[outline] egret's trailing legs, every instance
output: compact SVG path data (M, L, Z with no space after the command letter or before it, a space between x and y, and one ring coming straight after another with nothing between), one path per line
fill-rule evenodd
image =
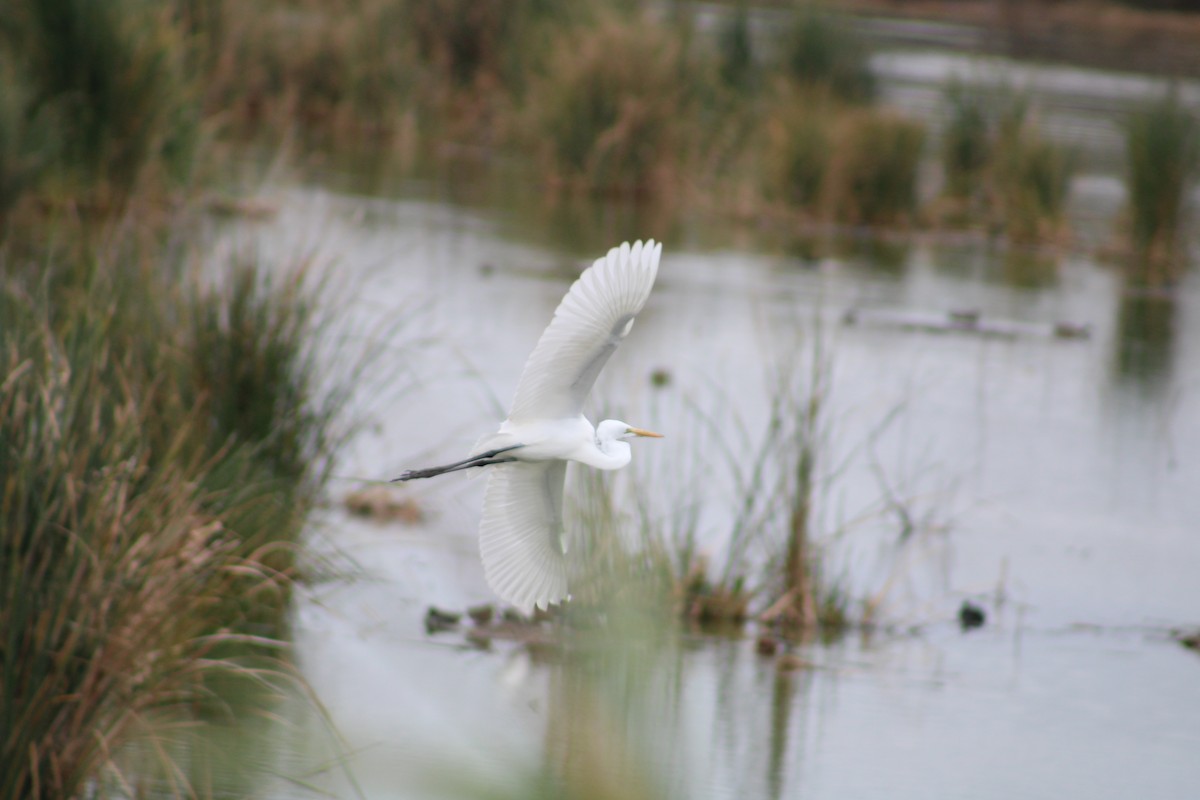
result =
M476 467L481 467L493 464L516 461L516 457L496 458L501 454L524 446L517 444L511 446L491 450L448 465L406 471L390 482L398 482L431 477L455 471Z

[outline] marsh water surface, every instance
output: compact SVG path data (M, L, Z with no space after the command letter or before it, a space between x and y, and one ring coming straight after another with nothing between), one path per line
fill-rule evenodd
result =
M502 417L525 358L579 268L622 239L653 235L666 240L659 284L629 339L602 376L589 411L594 419L613 413L668 435L635 451L637 479L662 488L660 518L670 519L672 497L699 498L701 545L719 561L736 500L725 457L712 457L714 428L757 436L768 416L773 376L809 357L818 328L831 365L829 463L844 465L822 490L823 531L858 521L827 553L852 598L881 593L883 630L796 647L806 667L788 672L755 653L753 637L685 634L645 667L661 683L647 761L665 789L685 798L1187 797L1200 781L1200 658L1170 636L1200 623L1200 295L1194 272L1169 296L1132 291L1117 270L1082 255L1036 256L918 238L909 243L847 242L821 245L717 226L638 225L635 213L602 208L580 219L533 218L491 195L461 199L438 181L412 182L373 196L327 178L272 189L282 211L272 222L232 225L220 247L254 246L272 262L308 257L333 269L337 300L336 345L384 344L379 376L354 401L373 425L356 437L336 471L335 496L357 487L353 478L388 479L407 467L457 459ZM475 538L484 481L453 476L406 489L426 515L418 524L377 524L329 508L315 528L311 547L352 565L353 577L319 582L297 599L296 658L338 735L299 699L229 762L253 759L277 776L251 787L259 796L431 797L467 773L490 787L514 785L555 753L558 667L515 645L470 649L459 634L426 635L421 620L429 604L456 609L489 600ZM1008 337L890 325L904 314L936 316L966 309L1019 332ZM879 505L884 494L903 499L916 524L916 546L896 549L897 518ZM987 610L983 628L960 631L955 612L965 598ZM1087 339L1047 334L1060 321L1088 327ZM842 322L847 309L866 310L856 325Z

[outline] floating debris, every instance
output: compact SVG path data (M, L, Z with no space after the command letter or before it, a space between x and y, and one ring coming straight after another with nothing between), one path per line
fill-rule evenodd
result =
M764 634L758 637L756 641L756 651L759 655L766 656L774 656L778 652L779 646L779 640L773 636Z
M274 218L278 213L278 206L265 200L257 198L239 198L223 195L215 195L207 198L206 205L209 212L219 216L241 218L253 221L262 221Z
M378 522L398 521L408 524L421 522L424 516L419 506L411 498L405 497L393 488L381 486L372 486L346 495L344 502L345 507L354 515L369 518Z
M1091 325L1062 321L1047 323L1026 322L1017 320L985 318L978 309L961 309L940 313L901 310L897 309L862 309L850 308L843 314L843 323L847 325L869 325L915 331L941 333L968 333L986 337L1006 338L1033 337L1077 340L1090 338Z
M454 612L450 612L430 606L427 610L424 620L426 631L429 634L437 633L456 628L460 620L462 615Z
M981 627L985 624L986 618L986 614L983 608L974 604L969 601L964 600L958 612L958 617L961 629L966 630Z

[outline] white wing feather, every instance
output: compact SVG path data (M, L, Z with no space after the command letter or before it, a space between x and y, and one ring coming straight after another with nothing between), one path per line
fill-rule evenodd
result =
M491 466L480 529L480 547L485 576L493 591L506 601L527 612L535 606L542 608L568 597L568 576L565 556L566 545L562 522L563 490L566 468L566 461L550 461L505 463Z
M611 249L606 257L599 259L571 286L524 366L509 417L513 421L566 418L580 415L584 401L600 371L632 326L633 318L644 306L656 279L662 244L649 240Z

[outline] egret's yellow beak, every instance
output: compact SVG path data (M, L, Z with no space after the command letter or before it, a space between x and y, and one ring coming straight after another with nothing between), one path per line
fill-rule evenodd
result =
M635 435L643 437L660 438L664 438L662 434L657 433L642 429L633 427L629 427L628 432Z

